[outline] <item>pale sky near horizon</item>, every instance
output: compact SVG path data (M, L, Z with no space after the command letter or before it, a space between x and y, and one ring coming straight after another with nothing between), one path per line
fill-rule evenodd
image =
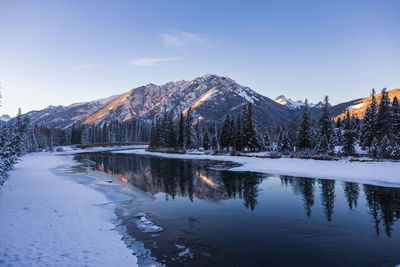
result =
M296 100L308 98L310 102L318 102L327 93L334 104L369 95L371 88L400 88L400 1L341 0L333 1L205 1L167 1L163 0L135 1L70 0L26 1L0 0L0 84L3 97L0 112L15 115L19 106L25 112L53 105L64 105L107 97L151 82L157 84L184 79L189 80L208 73L231 77L239 83L271 98L281 94Z

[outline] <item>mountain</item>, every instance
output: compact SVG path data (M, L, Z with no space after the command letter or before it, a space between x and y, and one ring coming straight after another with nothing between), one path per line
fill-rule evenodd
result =
M78 103L72 104L68 106L60 106L62 105L55 106L51 105L46 108L42 110L35 111L31 111L23 115L29 117L32 125L38 124L39 125L44 125L57 127L62 128L68 127L74 123L74 121L78 119L86 114L90 111L103 105L111 100L115 98L114 96L108 98L96 100L95 101Z
M365 112L367 108L371 103L372 99L372 97L368 97L366 98L360 99L348 102L347 101L347 105L343 107L340 113L336 114L335 115L334 119L336 122L339 118L343 120L345 118L346 114L346 110L349 109L350 115L361 119L364 117ZM392 102L395 95L399 100L400 98L400 89L394 89L387 91L390 99ZM378 104L381 98L381 93L379 93L375 95Z
M159 115L171 111L176 116L181 112L186 113L190 107L193 111L193 115L196 120L208 122L221 122L225 114L234 114L240 111L241 107L246 104L252 103L254 107L254 116L256 120L266 126L274 125L289 120L292 116L291 110L258 93L247 87L240 85L228 77L223 77L215 75L206 75L190 81L169 82L163 85L150 84L136 88L122 94L105 99L82 103L73 104L69 106L50 106L44 110L28 112L26 115L30 118L32 124L49 124L63 128L70 127L73 123L86 124L101 124L110 120L127 121L133 119L139 119L150 120Z
M296 101L289 98L287 98L283 95L281 95L279 96L274 98L273 101L284 106L285 106L290 109L298 109L304 106L305 105L303 101L300 100ZM324 105L323 104L321 101L316 104L309 103L309 107L314 108L320 108Z
M10 120L11 120L11 117L7 114L3 114L5 115L0 116L0 125L4 125L5 124Z

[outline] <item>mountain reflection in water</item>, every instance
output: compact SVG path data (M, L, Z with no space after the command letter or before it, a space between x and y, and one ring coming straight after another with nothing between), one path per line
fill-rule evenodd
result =
M173 199L177 196L185 197L192 201L196 199L216 203L229 199L241 199L246 208L253 210L257 208L257 199L260 192L260 185L269 176L264 174L249 172L233 172L225 170L230 163L215 162L208 160L184 160L116 154L87 153L86 156L79 156L78 158L85 157L94 163L91 167L96 170L103 171L116 177L121 181L129 183L147 193L153 195L164 192L166 201ZM343 184L342 189L350 211L357 207L362 189L367 203L370 216L376 235L380 235L382 231L390 238L394 224L400 219L400 188L385 187L370 185L362 185L351 182L339 182ZM316 203L315 197L316 187L319 187L320 194L319 199L326 219L329 223L334 215L336 192L337 188L335 180L325 180L285 176L279 176L282 187L292 187L294 194L301 195L306 216L312 216L312 208ZM216 165L221 169L215 169Z

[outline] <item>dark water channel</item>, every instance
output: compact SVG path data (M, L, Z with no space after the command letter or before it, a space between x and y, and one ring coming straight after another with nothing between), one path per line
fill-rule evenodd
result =
M235 172L227 170L232 164L202 160L186 160L119 154L97 153L76 156L76 160L90 160L90 168L110 174L138 189L138 196L130 203L122 203L118 205L116 213L127 228L128 234L143 242L157 260L169 266L189 265L194 266L394 266L400 263L400 188L383 187L331 180L325 180L244 172ZM158 233L143 232L137 226L137 212L144 212L152 222L165 230Z

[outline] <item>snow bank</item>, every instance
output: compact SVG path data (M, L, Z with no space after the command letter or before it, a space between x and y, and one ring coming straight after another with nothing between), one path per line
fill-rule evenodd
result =
M347 160L332 161L297 159L284 158L274 159L247 157L206 155L206 154L197 155L183 154L171 154L155 152L149 152L144 149L136 149L132 150L114 151L113 153L135 154L174 158L193 159L207 159L221 161L230 161L242 164L242 166L229 169L233 171L249 171L265 173L324 179L331 179L376 185L387 186L400 187L400 162L351 162Z
M113 222L116 218L113 212L101 205L110 201L103 194L84 185L75 182L65 175L57 174L54 168L72 163L72 157L66 156L58 156L48 153L37 153L24 156L21 162L16 165L14 170L9 173L9 178L0 190L0 266L7 266L112 266L137 266L137 259L121 240L122 236L115 229Z

